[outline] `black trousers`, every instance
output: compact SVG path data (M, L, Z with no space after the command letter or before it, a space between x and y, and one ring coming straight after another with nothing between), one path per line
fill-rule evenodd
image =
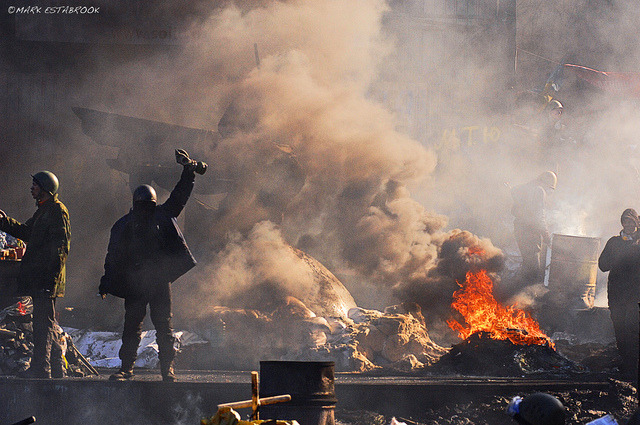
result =
M60 336L55 328L55 298L47 298L33 297L33 341L34 345L31 366L35 372L51 373L51 366L61 369L63 362L62 357L63 355L59 340Z
M609 308L611 317L613 323L616 340L618 350L622 359L622 372L626 375L632 378L637 378L639 347L639 329L638 306L637 302L614 303L610 302Z
M125 298L125 313L124 328L122 336L122 346L119 352L123 370L130 369L133 365L137 357L137 352L141 339L142 324L145 317L148 304L150 309L150 316L156 331L156 337L159 350L159 359L163 366L171 363L175 356L173 330L171 320L171 292L170 283L160 283L148 286L149 289L145 295Z

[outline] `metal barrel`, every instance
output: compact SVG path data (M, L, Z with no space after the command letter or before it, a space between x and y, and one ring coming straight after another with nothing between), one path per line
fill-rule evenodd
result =
M553 298L566 307L575 309L584 308L590 308L594 306L597 275L597 262L600 245L600 238L554 234L551 246L551 259L549 269L549 290L554 293Z
M335 425L335 419L334 413L337 400L335 395L334 374L335 363L331 361L260 361L260 397L268 397L283 394L291 394L291 401L262 407L260 409L261 418L267 419L290 420L296 420L302 425Z

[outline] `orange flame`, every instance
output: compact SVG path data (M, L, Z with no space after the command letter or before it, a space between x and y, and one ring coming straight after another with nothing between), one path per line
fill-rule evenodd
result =
M458 332L459 337L464 339L477 332L487 332L492 339L502 340L509 339L513 344L526 345L548 345L553 348L554 346L550 339L540 328L539 323L523 311L511 306L507 307L503 306L496 301L493 295L493 283L486 270L481 270L477 272L468 272L464 284L458 283L461 288L453 294L452 308L458 311L464 319L465 326L454 319L447 320L449 327Z

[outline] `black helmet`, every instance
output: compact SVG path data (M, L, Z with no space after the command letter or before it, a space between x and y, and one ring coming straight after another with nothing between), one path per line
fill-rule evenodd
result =
M549 394L543 393L534 393L524 398L519 406L519 417L523 420L525 424L536 425L565 425L565 409L561 402L555 397Z
M53 196L58 193L59 186L59 182L57 177L52 172L48 171L41 171L31 176L34 182L39 186L46 192Z
M133 194L133 203L140 202L148 202L157 203L157 197L156 192L152 186L146 184L140 186L136 188Z

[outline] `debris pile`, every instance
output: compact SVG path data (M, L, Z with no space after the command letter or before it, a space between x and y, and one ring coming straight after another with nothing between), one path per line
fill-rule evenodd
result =
M14 375L24 371L30 366L33 349L33 329L32 322L33 304L30 297L18 297L13 299L14 303L0 311L0 373L6 375ZM54 327L56 334L57 342L60 346L64 357L65 375L79 377L96 373L73 343L73 339L56 323Z
M618 351L615 341L603 342L579 338L572 334L561 332L556 332L552 336L557 352L562 355L583 366L593 373L603 373L614 376L620 375L620 371L622 360Z
M555 377L564 375L573 376L585 372L585 368L561 355L548 345L527 345L515 344L508 339L502 340L491 339L489 332L476 332L462 342L453 346L429 371L433 373L485 376L536 376L551 374Z
M357 350L374 365L382 366L387 368L407 371L424 367L433 364L447 351L433 342L429 337L419 305L412 303L403 303L403 304L386 308L384 314L374 310L352 309L349 313L350 318L354 321L353 332L354 338L357 343Z
M14 304L12 304L0 311L0 373L7 375L11 375L26 370L30 364L31 354L33 349L32 336L33 329L31 324L33 307L30 298L24 297Z
M257 366L260 360L333 360L337 371L366 371L382 367L404 370L421 368L436 361L446 350L430 340L418 305L394 306L384 312L354 308L350 309L347 318L331 317L319 317L299 300L288 296L283 304L270 313L253 310L218 307L201 323L198 333L212 344L205 368L225 368L244 369Z
M637 408L636 390L629 384L611 379L609 390L605 391L597 390L578 390L548 393L560 400L565 408L567 424L586 424L607 414L611 414L621 424L625 424ZM413 425L482 425L486 424L499 425L512 425L516 423L505 411L511 397L488 395L486 397L467 403L460 404L444 403L436 409L427 409L420 415L409 419L397 417L398 421ZM336 422L345 425L384 425L392 423L392 418L375 412L359 411L352 411L336 409ZM527 394L512 394L523 396Z

